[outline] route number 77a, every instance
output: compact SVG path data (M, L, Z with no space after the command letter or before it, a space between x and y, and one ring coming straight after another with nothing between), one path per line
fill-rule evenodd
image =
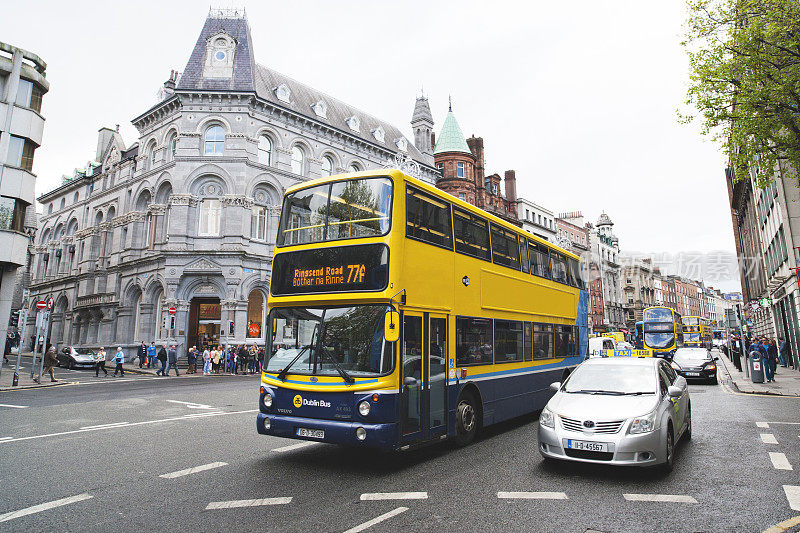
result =
M359 283L363 282L365 275L365 264L357 264L355 265L348 265L348 274L347 283Z

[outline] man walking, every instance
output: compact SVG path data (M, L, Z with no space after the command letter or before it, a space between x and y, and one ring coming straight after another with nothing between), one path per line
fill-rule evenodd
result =
M100 347L99 351L92 357L95 362L96 377L99 377L99 371L102 369L106 378L108 376L108 372L105 367L106 361L106 353L103 347Z
M211 372L211 353L209 349L208 345L204 346L204 350L202 355L203 359L203 375L209 375Z
M154 341L151 341L151 345L147 349L147 368L157 368L157 362L156 364L158 350L156 346Z
M124 372L123 365L125 357L122 348L118 345L114 358L116 364L114 374L113 374L116 378L118 370L120 372L120 376L124 378Z
M139 360L139 367L141 370L146 362L147 356L147 348L146 344L144 340L142 340L140 345L138 349L137 355Z
M787 367L789 363L790 358L789 357L789 347L788 343L785 338L781 337L779 339L780 343L779 350L779 354L780 362L783 367Z
M160 375L163 377L167 376L165 372L167 364L167 354L166 345L162 345L158 352L157 357L160 363L160 368L155 375Z
M188 351L187 355L187 359L188 365L187 374L195 374L195 368L197 357L197 353L196 346L192 346L190 350Z
M179 376L177 365L177 353L176 346L173 344L170 348L167 354L168 360L168 365L165 376L168 376L171 368L175 368L176 376Z

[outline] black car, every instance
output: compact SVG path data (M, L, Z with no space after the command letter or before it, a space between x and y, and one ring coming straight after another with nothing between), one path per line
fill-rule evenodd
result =
M71 346L69 346L62 349L62 351L57 355L59 366L69 369L76 368L93 368L95 365L94 356L94 352L90 350L78 348Z
M709 349L703 348L679 348L674 354L672 360L672 368L680 375L688 380L701 380L715 384L717 383L717 365L718 357L713 357Z

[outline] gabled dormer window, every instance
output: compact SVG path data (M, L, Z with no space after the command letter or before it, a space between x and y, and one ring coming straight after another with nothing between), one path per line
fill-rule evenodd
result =
M378 126L378 127L372 130L372 134L375 139L382 143L385 141L385 130L381 127L383 126Z
M311 105L312 109L316 115L322 118L326 118L327 109L327 105L322 99L317 102Z
M291 92L288 86L284 83L276 87L275 90L276 97L283 102L290 103L291 99Z
M406 139L402 137L395 140L395 144L397 145L398 149L404 152L406 152L408 148L408 144Z
M348 126L352 131L356 132L360 132L360 118L354 115L345 120Z

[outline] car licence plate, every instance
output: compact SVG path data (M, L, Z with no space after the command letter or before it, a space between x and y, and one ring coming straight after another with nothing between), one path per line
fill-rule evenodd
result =
M303 428L297 428L297 436L302 437L314 438L319 439L324 439L324 430L309 429Z
M698 377L700 376L700 372L685 372L685 375L691 377Z
M608 443L587 441L583 441L577 440L567 439L567 448L571 449L588 451L601 452L608 452Z

